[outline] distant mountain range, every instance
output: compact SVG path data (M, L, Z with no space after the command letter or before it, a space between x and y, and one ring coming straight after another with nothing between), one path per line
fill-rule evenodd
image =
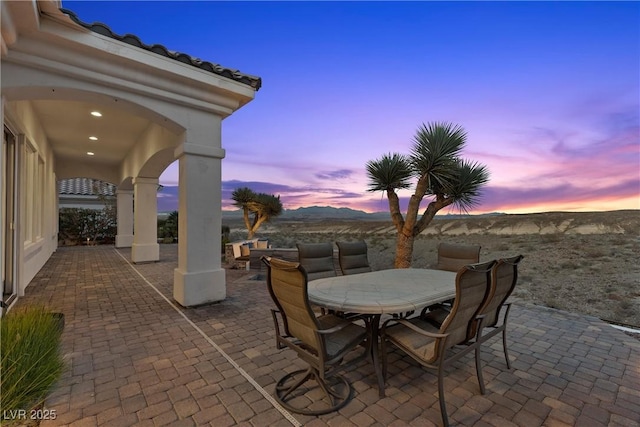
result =
M359 210L348 208L338 208L327 206L312 206L310 207L303 207L290 210L284 209L282 214L276 218L288 220L342 220L383 221L390 220L390 212L381 212L369 213ZM242 210L234 211L223 211L223 219L238 219L242 217ZM438 215L438 218L460 218L468 215L445 214L447 215ZM484 215L501 215L500 213L493 213Z

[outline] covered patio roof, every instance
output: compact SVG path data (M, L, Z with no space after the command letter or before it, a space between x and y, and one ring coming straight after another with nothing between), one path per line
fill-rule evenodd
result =
M52 201L57 180L79 177L98 179L116 185L118 190L118 247L131 247L134 262L151 262L159 259L155 225L149 219L157 216L156 192L159 177L170 163L179 160L180 263L175 273L176 299L186 306L225 298L224 270L220 267L221 185L221 162L225 155L221 136L222 120L252 100L263 83L260 78L182 53L169 51L165 46L144 43L136 35L117 35L105 23L84 23L71 11L62 8L60 0L39 0L34 2L2 1L2 116L7 134L6 140L16 141L15 162L19 169L32 168L43 182L13 180L15 197L32 190ZM50 218L40 220L48 227L15 237L19 247L5 249L16 253L14 268L18 277L20 294L54 248L57 229L51 217L57 214L53 201L44 209L33 214ZM22 272L19 267L29 256L29 250L38 251L40 258ZM48 246L44 252L32 244ZM20 253L23 240L28 251ZM18 217L26 215L17 211Z
M60 1L39 0L35 12L31 2L11 1L2 3L2 28L5 56L3 60L3 95L8 103L29 103L55 153L58 179L100 174L118 186L127 178L106 170L121 168L128 162L145 134L154 130L163 133L148 151L146 160L155 155L159 157L152 168L164 170L174 159L173 149L183 141L185 132L189 126L185 112L178 113L178 107L206 112L224 118L251 100L262 84L261 79L217 64L197 59L185 53L170 51L162 45L143 43L136 35L117 35L104 23L83 23L72 11L60 8ZM89 114L97 110L103 115L98 118ZM19 65L22 72L12 72ZM161 154L159 148L170 148ZM39 70L51 71L47 75ZM141 166L135 164L133 172ZM86 152L94 152L90 158Z

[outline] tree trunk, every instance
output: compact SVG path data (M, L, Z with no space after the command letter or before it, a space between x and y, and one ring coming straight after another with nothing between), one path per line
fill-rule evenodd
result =
M249 231L249 235L248 239L254 238L255 234L262 224L263 223L268 219L268 217L262 216L257 213L256 212L254 219L253 225L251 227Z
M248 232L247 239L251 239L253 236L252 226L251 225L249 215L249 211L247 207L243 207L243 220Z
M396 241L396 255L394 265L395 268L409 268L411 267L414 242L414 235L407 235L403 233L398 233Z

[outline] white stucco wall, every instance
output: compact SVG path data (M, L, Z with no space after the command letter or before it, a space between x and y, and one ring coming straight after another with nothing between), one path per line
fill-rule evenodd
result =
M5 103L4 116L6 125L16 135L20 152L21 174L17 198L19 208L18 231L18 252L15 257L19 270L17 288L18 296L22 296L27 285L41 268L57 247L57 201L56 178L54 172L55 162L53 152L29 101ZM35 166L37 173L33 174Z

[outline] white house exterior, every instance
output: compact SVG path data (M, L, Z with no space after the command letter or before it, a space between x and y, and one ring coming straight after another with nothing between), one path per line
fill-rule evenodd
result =
M63 10L58 0L1 1L1 115L4 129L0 165L1 194L0 255L4 305L9 305L23 294L28 284L56 249L58 208L56 182L62 179L84 177L106 181L117 186L118 231L116 246L131 248L131 260L136 263L157 261L159 257L156 230L158 177L173 160L179 160L179 262L174 274L174 297L181 305L188 306L221 300L226 296L225 275L220 256L221 198L221 162L225 155L221 139L222 120L253 99L261 84L259 78L195 59L185 54L171 52L162 46L144 44L135 36L114 34L106 25L82 23L72 12ZM101 113L101 117L91 116L94 111Z

